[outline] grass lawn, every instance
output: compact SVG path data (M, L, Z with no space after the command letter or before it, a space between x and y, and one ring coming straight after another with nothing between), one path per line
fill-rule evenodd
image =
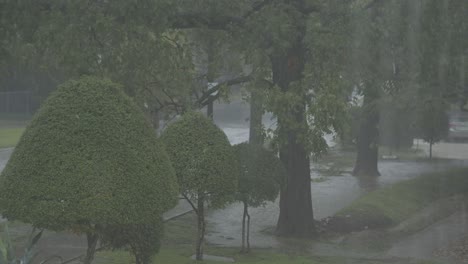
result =
M234 257L235 263L256 264L343 264L403 264L434 264L437 262L412 260L391 260L363 259L355 259L347 257L319 257L307 256L291 255L276 253L270 250L262 250L256 249L253 253L245 254L239 254L237 249L228 249L219 248L217 249L208 249L206 253L221 256ZM193 264L197 263L204 264L219 264L227 262L211 261L206 261L198 262L190 259L191 254L191 250L175 249L166 249L163 247L160 253L155 256L153 263L178 264ZM134 263L133 259L128 253L120 251L116 252L107 251L98 253L95 263L106 263L121 264Z
M442 172L426 174L414 179L398 183L388 187L367 194L356 200L349 206L340 211L337 215L368 221L376 220L388 226L396 225L407 219L416 213L437 200L455 195L468 193L468 168L456 169Z
M230 249L207 249L205 253L220 256L225 256L234 258L237 263L242 263L257 264L264 263L279 264L283 263L292 264L333 264L344 263L334 258L314 258L310 257L286 255L270 252L263 250L256 250L255 253L247 254L238 254L238 250ZM163 247L158 255L154 259L153 263L171 263L178 264L201 263L211 264L212 263L224 263L226 262L212 261L207 261L199 262L189 259L192 254L191 249L173 249L175 248L168 249ZM132 263L132 257L126 252L118 251L120 252L102 252L98 254L97 259L104 259L108 261L107 263L123 264Z
M0 148L14 147L17 143L25 128L23 127L16 127L14 128L0 128Z
M213 245L206 245L205 250L205 254L233 258L235 263L256 264L265 264L269 263L274 264L385 264L435 264L436 262L409 260L408 259L400 260L395 259L389 260L367 259L343 257L327 257L313 256L312 253L304 252L303 248L295 250L293 247L286 249L259 249L253 248L251 253L247 254L239 254L240 248L233 248L217 247ZM173 219L165 224L165 237L162 242L162 246L160 251L155 257L153 263L182 264L218 264L227 262L209 261L198 262L190 259L194 252L194 245L196 234L196 218L194 214L188 214L179 218ZM97 253L94 264L121 264L134 263L134 259L128 252L120 251L103 251Z

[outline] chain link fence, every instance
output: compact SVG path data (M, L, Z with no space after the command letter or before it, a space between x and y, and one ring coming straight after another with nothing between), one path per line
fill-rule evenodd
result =
M0 114L31 114L37 109L37 104L33 98L31 91L11 91L9 92L0 92Z

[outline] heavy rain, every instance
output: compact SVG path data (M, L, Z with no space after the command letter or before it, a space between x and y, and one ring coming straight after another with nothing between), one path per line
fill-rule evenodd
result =
M468 264L468 66L468 0L112 0L1 0L0 9L0 264L121 264L184 263L362 264Z

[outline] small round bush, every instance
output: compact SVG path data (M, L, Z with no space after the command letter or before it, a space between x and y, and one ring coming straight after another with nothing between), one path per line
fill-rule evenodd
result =
M239 160L240 172L238 180L238 200L244 202L250 206L255 207L261 206L268 201L274 201L277 197L280 190L280 187L285 178L286 172L279 158L272 152L263 148L262 146L247 144L249 143L242 143L234 146L235 151Z
M135 257L135 264L150 264L154 255L159 252L163 230L163 223L162 219L155 219L152 223L118 226L108 226L102 230L102 234L101 245L114 249L124 249L130 251Z
M237 160L232 147L223 131L200 113L191 112L184 115L178 120L169 126L162 135L162 139L175 169L181 192L191 199L195 200L200 195L204 195L206 200L214 207L220 207L231 201L237 189L237 181L238 169Z

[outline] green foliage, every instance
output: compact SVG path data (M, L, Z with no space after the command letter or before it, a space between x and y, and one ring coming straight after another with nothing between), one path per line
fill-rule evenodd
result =
M447 113L447 106L445 102L441 99L437 98L429 98L422 101L418 112L418 116L416 126L418 131L419 136L425 141L431 144L438 142L446 137L448 132L449 126L449 121Z
M176 205L177 189L174 172L164 149L157 140L155 133L146 122L143 115L130 98L125 95L119 86L109 81L90 77L84 77L76 81L71 81L61 86L42 106L22 136L0 178L0 210L2 215L10 219L20 220L38 227L56 230L71 229L79 233L89 231L96 226L143 224L151 223L160 217L163 212Z
M108 226L104 228L101 244L114 249L125 249L131 252L135 259L137 264L150 264L154 255L159 252L161 241L163 225L162 219L156 219L153 223L133 225L117 226Z
M27 264L34 263L37 255L35 251L35 247L43 233L43 229L36 233L36 228L33 228L30 234L24 249L24 252L22 256L18 258L14 250L12 242L10 239L9 232L8 224L5 222L2 226L3 236L0 240L0 264ZM43 264L54 259L62 259L57 256L53 256L45 260L40 262L40 264Z
M268 201L274 201L278 195L280 189L280 185L284 182L286 173L281 161L271 152L260 146L252 145L246 143L242 143L234 146L239 161L240 169L238 188L238 200L244 202L250 206L257 207L262 205Z
M238 170L237 159L231 146L224 132L200 113L191 112L185 114L178 120L168 126L161 137L164 143L175 170L180 188L181 193L185 195L191 200L197 200L198 195L204 195L214 207L219 207L225 205L228 201L232 200L234 194L237 189L237 180Z
M0 69L5 69L0 74L12 72L29 77L14 81L15 86L20 85L28 90L34 87L46 92L50 91L51 85L44 85L44 81L49 83L53 80L53 87L65 80L86 74L108 78L124 85L125 91L136 98L140 107L151 112L160 110L174 111L174 104L167 108L169 100L177 97L178 103L185 102L190 95L190 88L193 83L193 74L192 56L188 47L184 40L184 34L180 31L168 29L169 16L174 14L178 8L172 1L166 0L149 1L142 3L124 0L104 1L30 1L7 0L2 2L2 19L6 27L0 27L5 33L0 44L0 52L4 51L7 56L0 56ZM5 78L15 79L11 75Z

